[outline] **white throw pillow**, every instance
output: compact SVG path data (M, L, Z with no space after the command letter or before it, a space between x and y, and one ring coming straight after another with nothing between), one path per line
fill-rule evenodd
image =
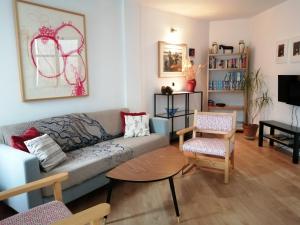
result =
M126 116L125 117L125 133L124 138L135 137L147 136L150 135L149 122L149 115L133 116L128 116L130 115Z
M38 137L24 142L28 149L30 153L34 154L39 160L41 166L43 170L47 172L49 171L62 162L66 159L66 155L62 150L60 146L47 134Z

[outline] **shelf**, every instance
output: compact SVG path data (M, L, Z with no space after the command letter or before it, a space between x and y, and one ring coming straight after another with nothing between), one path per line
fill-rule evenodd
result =
M288 147L293 147L294 138L291 138L287 136L281 135L280 136L274 135L264 135L264 137L274 141Z
M171 118L180 117L188 115L193 115L194 113L194 111L190 110L189 112L185 113L185 110L179 110L181 111L177 111L174 116L168 116L168 114L166 113L161 113L156 115L156 117L167 118Z
M175 91L177 92L173 92L171 95L159 93L155 93L154 95L170 96L175 95L181 95L190 94L194 94L201 93L201 94L204 92L200 91L189 92L187 91Z
M243 90L208 90L209 93L242 93L245 91Z
M210 54L208 55L213 57L214 56L225 56L223 57L228 56L240 56L245 55L248 53L246 52L242 53L232 53L226 54L220 53L214 54Z
M247 71L247 68L214 68L212 69L207 69L210 71Z
M208 109L211 110L233 110L242 111L244 110L244 106L226 106L222 107L216 106L208 106Z

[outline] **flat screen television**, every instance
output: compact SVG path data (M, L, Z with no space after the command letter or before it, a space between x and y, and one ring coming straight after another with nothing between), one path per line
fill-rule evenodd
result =
M300 106L300 75L278 75L278 101L280 102L284 102L288 104L293 105Z

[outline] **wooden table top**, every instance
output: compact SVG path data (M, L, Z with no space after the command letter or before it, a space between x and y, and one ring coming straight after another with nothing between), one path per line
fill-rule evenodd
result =
M161 180L166 179L175 175L187 164L187 160L179 149L173 146L169 146L167 147L158 149L135 158L124 163L113 169L106 174L106 177L117 180L127 181L134 182L148 182L157 181Z

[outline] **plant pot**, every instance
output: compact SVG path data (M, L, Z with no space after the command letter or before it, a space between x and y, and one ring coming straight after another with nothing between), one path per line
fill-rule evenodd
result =
M244 137L249 140L254 140L256 138L257 128L258 130L258 125L256 124L245 124L243 125L244 131Z
M188 80L186 83L186 90L190 92L194 92L196 85L196 80L194 79L190 79L192 80Z

